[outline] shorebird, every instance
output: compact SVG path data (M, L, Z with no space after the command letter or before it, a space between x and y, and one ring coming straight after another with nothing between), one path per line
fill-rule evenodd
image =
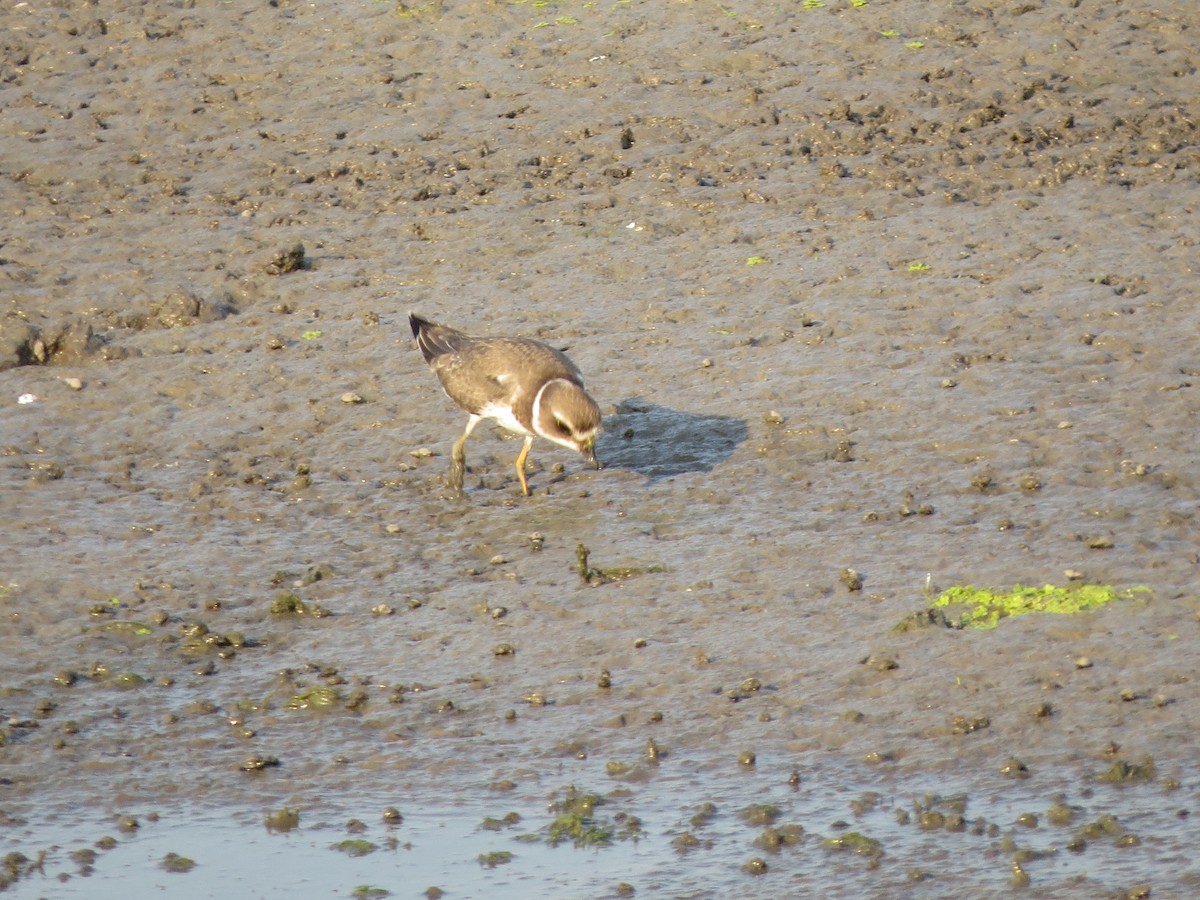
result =
M600 408L586 392L580 371L564 353L541 342L521 337L475 337L410 313L409 320L416 343L450 399L470 415L465 430L453 447L449 482L452 489L461 494L465 467L465 442L481 419L493 419L502 427L526 438L514 465L523 495L530 494L525 472L526 459L536 435L583 454L597 468L601 467L595 456L595 439L601 428Z

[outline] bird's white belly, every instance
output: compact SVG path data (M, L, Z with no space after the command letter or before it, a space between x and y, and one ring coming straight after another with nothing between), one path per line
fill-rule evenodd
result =
M523 435L529 435L533 433L516 420L510 406L500 403L488 403L478 413L480 418L492 418L502 427L512 432Z

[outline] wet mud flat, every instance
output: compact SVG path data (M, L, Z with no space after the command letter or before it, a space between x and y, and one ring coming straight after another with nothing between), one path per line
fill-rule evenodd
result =
M12 897L222 893L234 871L255 895L420 896L782 896L801 888L849 896L1191 896L1200 880L1189 840L1197 800L1198 538L1196 238L1195 12L1189 4L866 4L461 4L12 6L0 14L0 704L1 884ZM469 441L466 498L450 497L443 479L465 418L441 393L408 336L408 310L475 332L529 335L568 349L606 415L599 473L543 442L531 454L529 499L518 496L512 464L520 444L482 426ZM1087 613L1009 617L992 630L953 629L925 611L946 587L1020 585L1146 587Z

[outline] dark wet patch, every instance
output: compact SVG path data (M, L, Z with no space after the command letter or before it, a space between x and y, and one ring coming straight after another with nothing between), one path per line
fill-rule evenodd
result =
M630 398L617 404L615 413L604 418L605 429L597 443L597 453L605 460L605 467L632 470L652 480L667 478L690 472L709 472L729 458L750 434L745 420L736 417L684 411L654 404L639 398Z

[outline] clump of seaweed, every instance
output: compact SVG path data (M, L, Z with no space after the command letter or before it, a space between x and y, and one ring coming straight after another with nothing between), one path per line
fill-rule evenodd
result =
M583 543L578 543L576 548L577 568L581 581L594 586L605 583L623 580L644 574L665 572L665 567L656 564L642 567L626 567L594 568L589 565L590 551Z

